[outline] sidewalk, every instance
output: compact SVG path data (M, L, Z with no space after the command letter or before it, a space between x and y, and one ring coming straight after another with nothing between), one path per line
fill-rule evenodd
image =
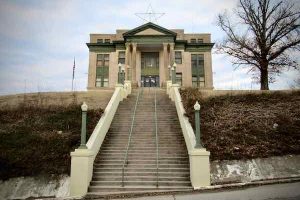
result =
M290 183L271 185L266 185L253 187L233 189L228 190L216 191L212 191L206 192L208 191L197 192L189 194L180 194L161 196L143 197L126 199L129 200L201 200L243 200L296 200L300 199L300 181L295 183Z

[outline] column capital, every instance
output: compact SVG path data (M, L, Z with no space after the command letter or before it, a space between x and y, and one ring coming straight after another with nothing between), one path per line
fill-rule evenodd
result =
M175 44L173 43L169 43L170 47L170 49L174 49Z
M131 43L126 42L125 44L126 48L129 48Z
M137 43L131 43L134 49L135 48L137 47Z
M168 48L167 47L169 43L162 43L164 48Z

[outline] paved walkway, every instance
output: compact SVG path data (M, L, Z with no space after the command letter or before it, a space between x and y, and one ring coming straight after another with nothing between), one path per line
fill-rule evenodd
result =
M135 198L131 198L127 200L300 200L300 182L295 183L277 184L269 185L265 185L261 186L230 190L218 191L202 192L190 194L175 195L157 196L147 197Z

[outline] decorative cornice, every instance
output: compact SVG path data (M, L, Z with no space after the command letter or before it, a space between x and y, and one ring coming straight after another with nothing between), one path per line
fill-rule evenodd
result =
M116 51L116 45L112 43L86 43L86 44L91 52L112 52Z

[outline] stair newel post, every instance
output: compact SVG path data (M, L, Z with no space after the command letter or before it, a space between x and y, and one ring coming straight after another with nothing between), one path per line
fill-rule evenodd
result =
M199 103L198 102L197 100L194 106L195 114L195 119L196 135L195 133L196 139L196 144L195 148L203 148L201 144L200 133L200 107L201 107Z
M172 84L175 84L176 82L176 63L174 62L173 66L171 70L172 70Z
M82 116L82 120L81 135L81 143L79 149L87 149L86 142L86 129L87 113L88 107L86 103L84 101L82 105L81 104Z

